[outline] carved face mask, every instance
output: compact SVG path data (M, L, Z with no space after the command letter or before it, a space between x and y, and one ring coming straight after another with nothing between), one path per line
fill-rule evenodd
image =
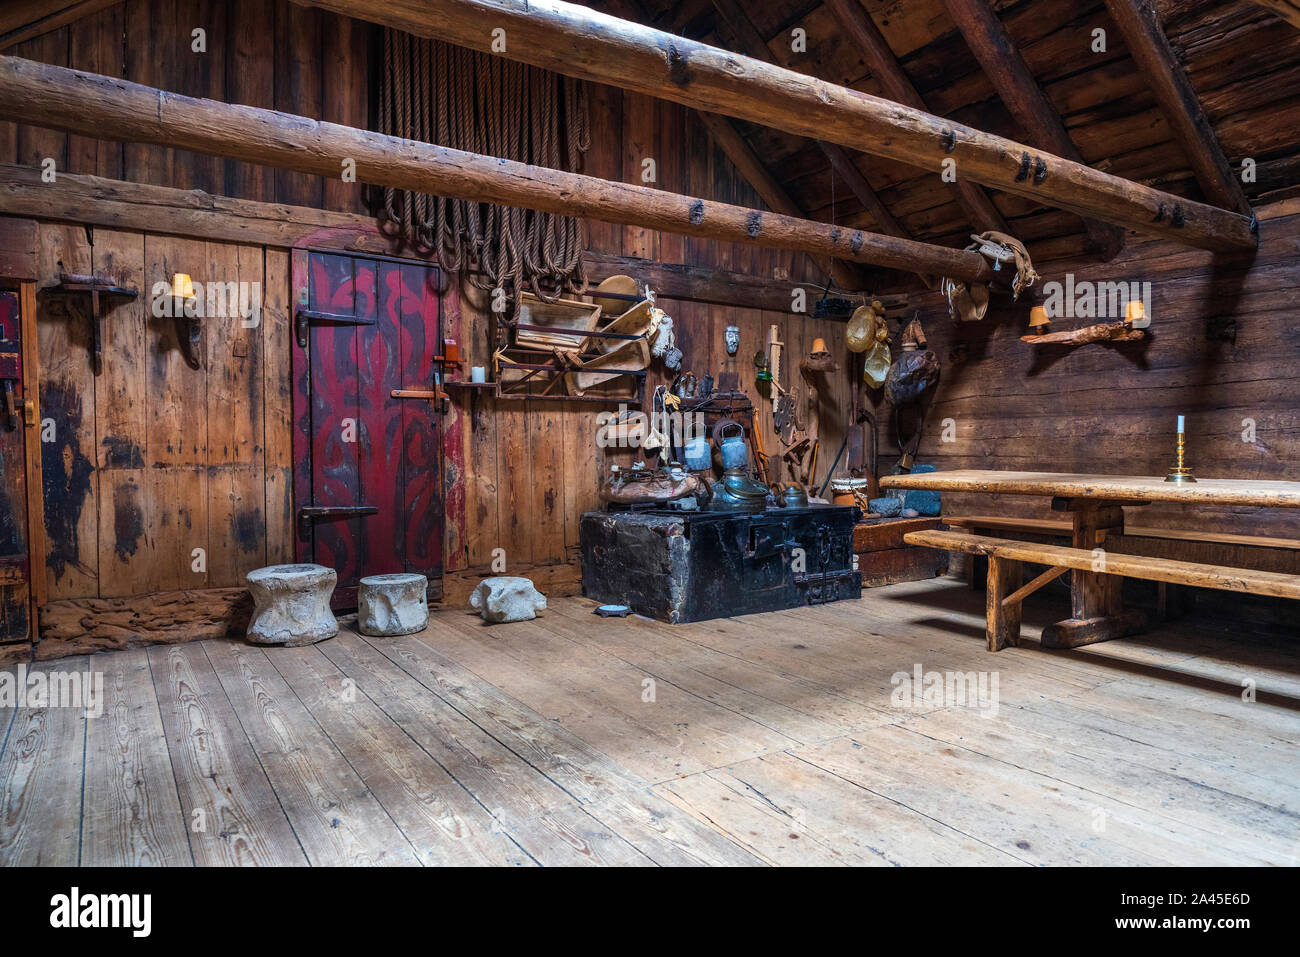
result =
M733 356L736 354L739 346L739 328L734 325L730 325L725 328L725 343L727 354Z

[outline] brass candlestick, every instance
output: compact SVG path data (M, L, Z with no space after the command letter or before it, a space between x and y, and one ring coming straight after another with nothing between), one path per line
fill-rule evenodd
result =
M1170 470L1164 481L1179 484L1195 483L1197 481L1193 475L1191 468L1185 465L1185 446L1184 433L1179 430L1177 440L1177 459L1176 466Z

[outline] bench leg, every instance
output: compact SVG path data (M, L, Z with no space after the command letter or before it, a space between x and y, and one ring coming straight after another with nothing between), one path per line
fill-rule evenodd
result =
M1157 616L1162 621L1171 621L1179 618L1187 613L1191 604L1192 592L1188 587L1171 583L1157 582Z
M1021 562L990 556L988 560L988 569L986 593L986 635L987 649L995 653L1008 645L1018 646L1021 626L1022 607L1020 601L1003 606L1003 600L1022 586L1023 578Z
M1124 611L1122 601L1122 579L1117 576L1075 569L1071 573L1072 618L1047 626L1042 633L1042 646L1046 648L1071 648L1135 634L1147 627L1146 615L1139 611ZM1123 513L1118 503L1092 502L1083 499L1065 503L1065 509L1072 512L1074 524L1073 547L1094 550L1101 546L1108 531L1123 532ZM1098 558L1104 561L1104 551Z

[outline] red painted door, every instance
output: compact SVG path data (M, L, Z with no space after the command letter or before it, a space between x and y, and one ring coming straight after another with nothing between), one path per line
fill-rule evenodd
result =
M428 265L329 253L299 251L295 256L295 443L298 558L337 569L339 581L335 607L355 606L355 587L361 576L411 570L431 577L431 597L440 593L443 538L439 417L429 401L393 398L393 390L433 390L440 343L438 270Z

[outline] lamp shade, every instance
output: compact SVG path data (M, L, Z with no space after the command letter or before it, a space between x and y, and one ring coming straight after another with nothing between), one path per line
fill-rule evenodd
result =
M1029 320L1029 327L1036 328L1046 326L1050 323L1050 319L1044 306L1039 305L1032 307Z
M188 299L193 298L195 294L193 284L190 275L182 273L175 273L172 278L172 295L177 298L181 298Z
M1144 302L1141 299L1129 301L1126 305L1126 313L1125 318L1127 322L1135 328L1147 328L1150 324L1150 317L1147 315Z

